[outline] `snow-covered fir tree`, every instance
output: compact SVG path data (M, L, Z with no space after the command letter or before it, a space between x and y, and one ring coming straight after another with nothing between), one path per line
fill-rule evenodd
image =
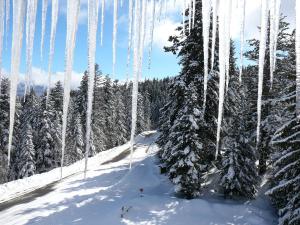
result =
M33 143L33 139L32 130L31 126L28 124L23 126L23 128L20 133L23 137L21 142L19 146L18 157L18 178L22 178L27 177L34 175L36 170L35 163L35 149Z

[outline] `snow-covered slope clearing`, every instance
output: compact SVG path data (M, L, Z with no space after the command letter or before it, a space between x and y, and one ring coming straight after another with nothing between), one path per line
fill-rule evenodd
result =
M133 155L133 165L132 170L128 170L129 155L118 161L118 155L128 148L128 144L100 154L89 160L89 169L85 181L82 173L69 177L58 183L53 190L45 195L24 203L18 204L0 211L0 224L10 225L14 224L21 225L25 224L60 225L94 225L141 224L145 225L158 224L180 225L184 224L211 225L231 224L238 225L267 225L276 224L276 217L264 197L254 201L240 202L228 200L215 196L205 196L201 199L188 200L175 198L173 186L169 181L167 177L159 173L158 162L156 155L157 147L153 142L157 135L144 133L136 139L136 149ZM59 170L54 170L46 174L36 175L23 181L29 187L30 180L37 183L37 180L49 179L53 177L59 178ZM83 161L70 166L65 169L65 176L83 170ZM13 182L7 184L6 188L14 186ZM5 194L1 185L1 198Z

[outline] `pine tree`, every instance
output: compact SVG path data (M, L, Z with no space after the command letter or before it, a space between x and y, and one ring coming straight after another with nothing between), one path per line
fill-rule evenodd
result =
M20 145L18 160L18 178L20 179L34 175L36 170L35 165L35 151L33 143L32 129L30 125L28 124L24 126L21 132L22 137L22 141Z

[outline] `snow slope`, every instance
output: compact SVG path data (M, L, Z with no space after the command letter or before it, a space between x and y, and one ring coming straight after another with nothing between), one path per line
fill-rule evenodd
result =
M125 145L114 149L102 156L98 155L90 160L90 165L86 181L81 173L70 177L57 184L52 192L26 203L19 204L0 211L0 224L11 225L16 224L67 225L71 224L94 225L141 224L139 225L161 224L180 225L184 224L191 225L226 225L267 225L276 224L276 218L266 199L262 198L252 202L238 202L215 197L205 197L201 199L187 200L174 197L173 186L165 176L159 174L158 161L156 157L157 147L153 142L158 135L145 133L136 139L136 150L133 156L133 167L130 172L128 168L129 156L119 161L106 163L100 166L99 159L103 162L116 157L116 152L122 153L129 145ZM77 166L70 166L70 170L77 168L83 169L83 162L79 162ZM53 176L59 176L59 171L53 172ZM142 197L140 191L141 187L143 191ZM32 176L32 180L39 179ZM14 184L8 184L11 188Z

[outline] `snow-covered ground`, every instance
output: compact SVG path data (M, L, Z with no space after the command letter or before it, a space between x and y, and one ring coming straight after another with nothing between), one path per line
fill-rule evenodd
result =
M119 161L111 160L128 149L129 143L102 153L90 159L87 179L83 180L83 174L78 172L83 170L83 162L79 162L66 168L64 174L66 176L75 173L75 175L69 177L56 184L54 190L44 195L23 203L15 205L0 212L0 224L9 225L37 224L44 225L109 225L126 224L131 225L135 224L146 225L154 224L187 225L267 225L276 224L277 219L271 207L264 197L254 201L238 202L231 200L225 200L219 197L206 196L201 199L188 200L176 198L174 194L173 186L164 175L160 175L158 167L158 161L156 157L157 147L153 142L157 135L153 133L144 133L136 139L136 150L133 156L133 168L129 172L129 155ZM51 183L59 177L59 170L54 170L50 172L25 179L21 181L16 181L0 186L1 193L0 197L2 201L11 197L16 193L20 193ZM99 165L109 160L116 161ZM143 191L142 196L140 191L141 187Z

